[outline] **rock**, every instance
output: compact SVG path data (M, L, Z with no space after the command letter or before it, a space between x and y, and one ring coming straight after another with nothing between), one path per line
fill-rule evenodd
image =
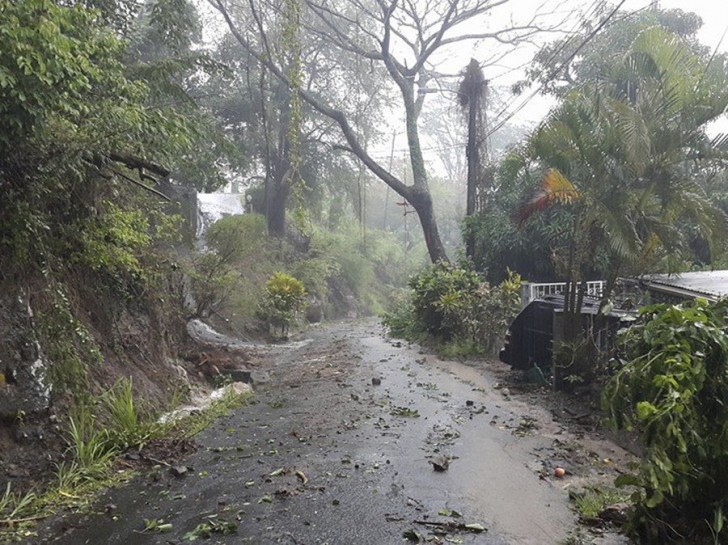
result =
M215 401L223 398L230 393L240 395L252 392L251 385L240 382L234 382L214 391L210 395L210 400Z
M447 471L449 467L449 459L444 456L436 456L429 460L430 463L435 471L442 472Z
M627 514L630 508L630 505L626 503L616 503L604 507L599 514L599 519L621 525L627 522Z
M373 385L377 386L381 384L381 379L378 377L374 377L371 379L372 385Z
M19 414L36 413L47 409L50 403L51 387L48 362L35 335L36 328L32 310L26 296L12 287L0 287L0 417L13 418Z
M174 466L169 468L169 470L170 474L176 477L182 477L187 474L189 470L186 466Z
M262 385L266 384L270 382L270 376L268 372L256 370L251 372L251 383L255 386Z
M252 371L245 369L232 369L227 372L233 382L250 383L251 381Z

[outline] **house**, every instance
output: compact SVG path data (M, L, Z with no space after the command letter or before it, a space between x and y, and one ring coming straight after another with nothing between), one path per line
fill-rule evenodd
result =
M662 302L675 303L700 297L713 302L717 302L728 295L728 270L719 270L715 271L699 271L670 274L649 274L631 279L623 279L622 284L629 291L636 288L648 301L641 301L642 304Z

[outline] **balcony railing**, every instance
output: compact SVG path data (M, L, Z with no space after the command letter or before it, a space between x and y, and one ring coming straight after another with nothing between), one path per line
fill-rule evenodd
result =
M563 293L566 286L566 282L556 283L535 283L523 282L521 289L521 300L522 308L525 308L532 300L549 295L554 295ZM601 297L605 286L605 281L600 280L594 281L587 281L587 294L596 297Z

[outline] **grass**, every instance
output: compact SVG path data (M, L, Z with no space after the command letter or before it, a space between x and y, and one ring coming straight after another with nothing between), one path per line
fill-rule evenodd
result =
M89 469L102 465L108 465L118 451L118 447L114 442L108 428L100 428L96 426L96 418L87 406L83 406L78 409L78 415L69 417L69 425L68 436L69 449L72 453L74 462L81 468Z
M130 379L122 379L100 397L96 403L80 403L70 417L67 433L68 453L71 459L57 466L56 479L44 493L38 494L32 491L24 495L12 493L10 483L0 498L0 542L22 541L35 535L33 529L36 522L63 508L81 512L91 504L96 493L108 487L128 480L134 473L130 471L112 471L113 462L124 452L131 448L140 448L148 441L161 438L189 439L208 427L213 421L245 403L250 396L236 394L232 388L220 399L212 403L210 407L185 418L162 424L151 414L141 414L134 398ZM94 409L101 411L95 415Z
M20 519L29 516L32 512L33 504L37 497L32 491L24 495L20 494L14 494L12 491L12 484L8 482L4 493L0 499L0 522L10 521Z
M570 495L576 509L582 519L594 519L598 518L603 509L608 506L619 503L626 503L630 501L631 492L624 489L617 489L612 487L602 486L590 486L579 492L571 492Z

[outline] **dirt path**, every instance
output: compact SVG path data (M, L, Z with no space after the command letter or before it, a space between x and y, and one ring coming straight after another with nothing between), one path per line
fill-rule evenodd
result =
M204 521L217 531L208 542L272 544L401 544L406 536L437 537L439 542L497 544L556 544L565 539L577 521L569 507L568 489L596 479L608 480L629 455L611 443L555 421L551 413L516 397L497 385L506 370L496 362L472 366L438 360L415 347L385 338L374 321L324 325L307 332L301 341L267 349L269 382L260 387L252 403L215 423L197 439L204 446L187 460L190 470L181 477L162 471L110 492L98 502L98 515L58 521L43 530L38 541L65 544L172 544L186 542L183 537ZM160 519L172 525L170 533L143 533L145 519ZM431 463L444 455L449 461L448 471L434 471ZM552 476L556 465L569 471L563 480ZM238 524L235 534L224 534L225 522ZM617 543L599 537L594 543Z

